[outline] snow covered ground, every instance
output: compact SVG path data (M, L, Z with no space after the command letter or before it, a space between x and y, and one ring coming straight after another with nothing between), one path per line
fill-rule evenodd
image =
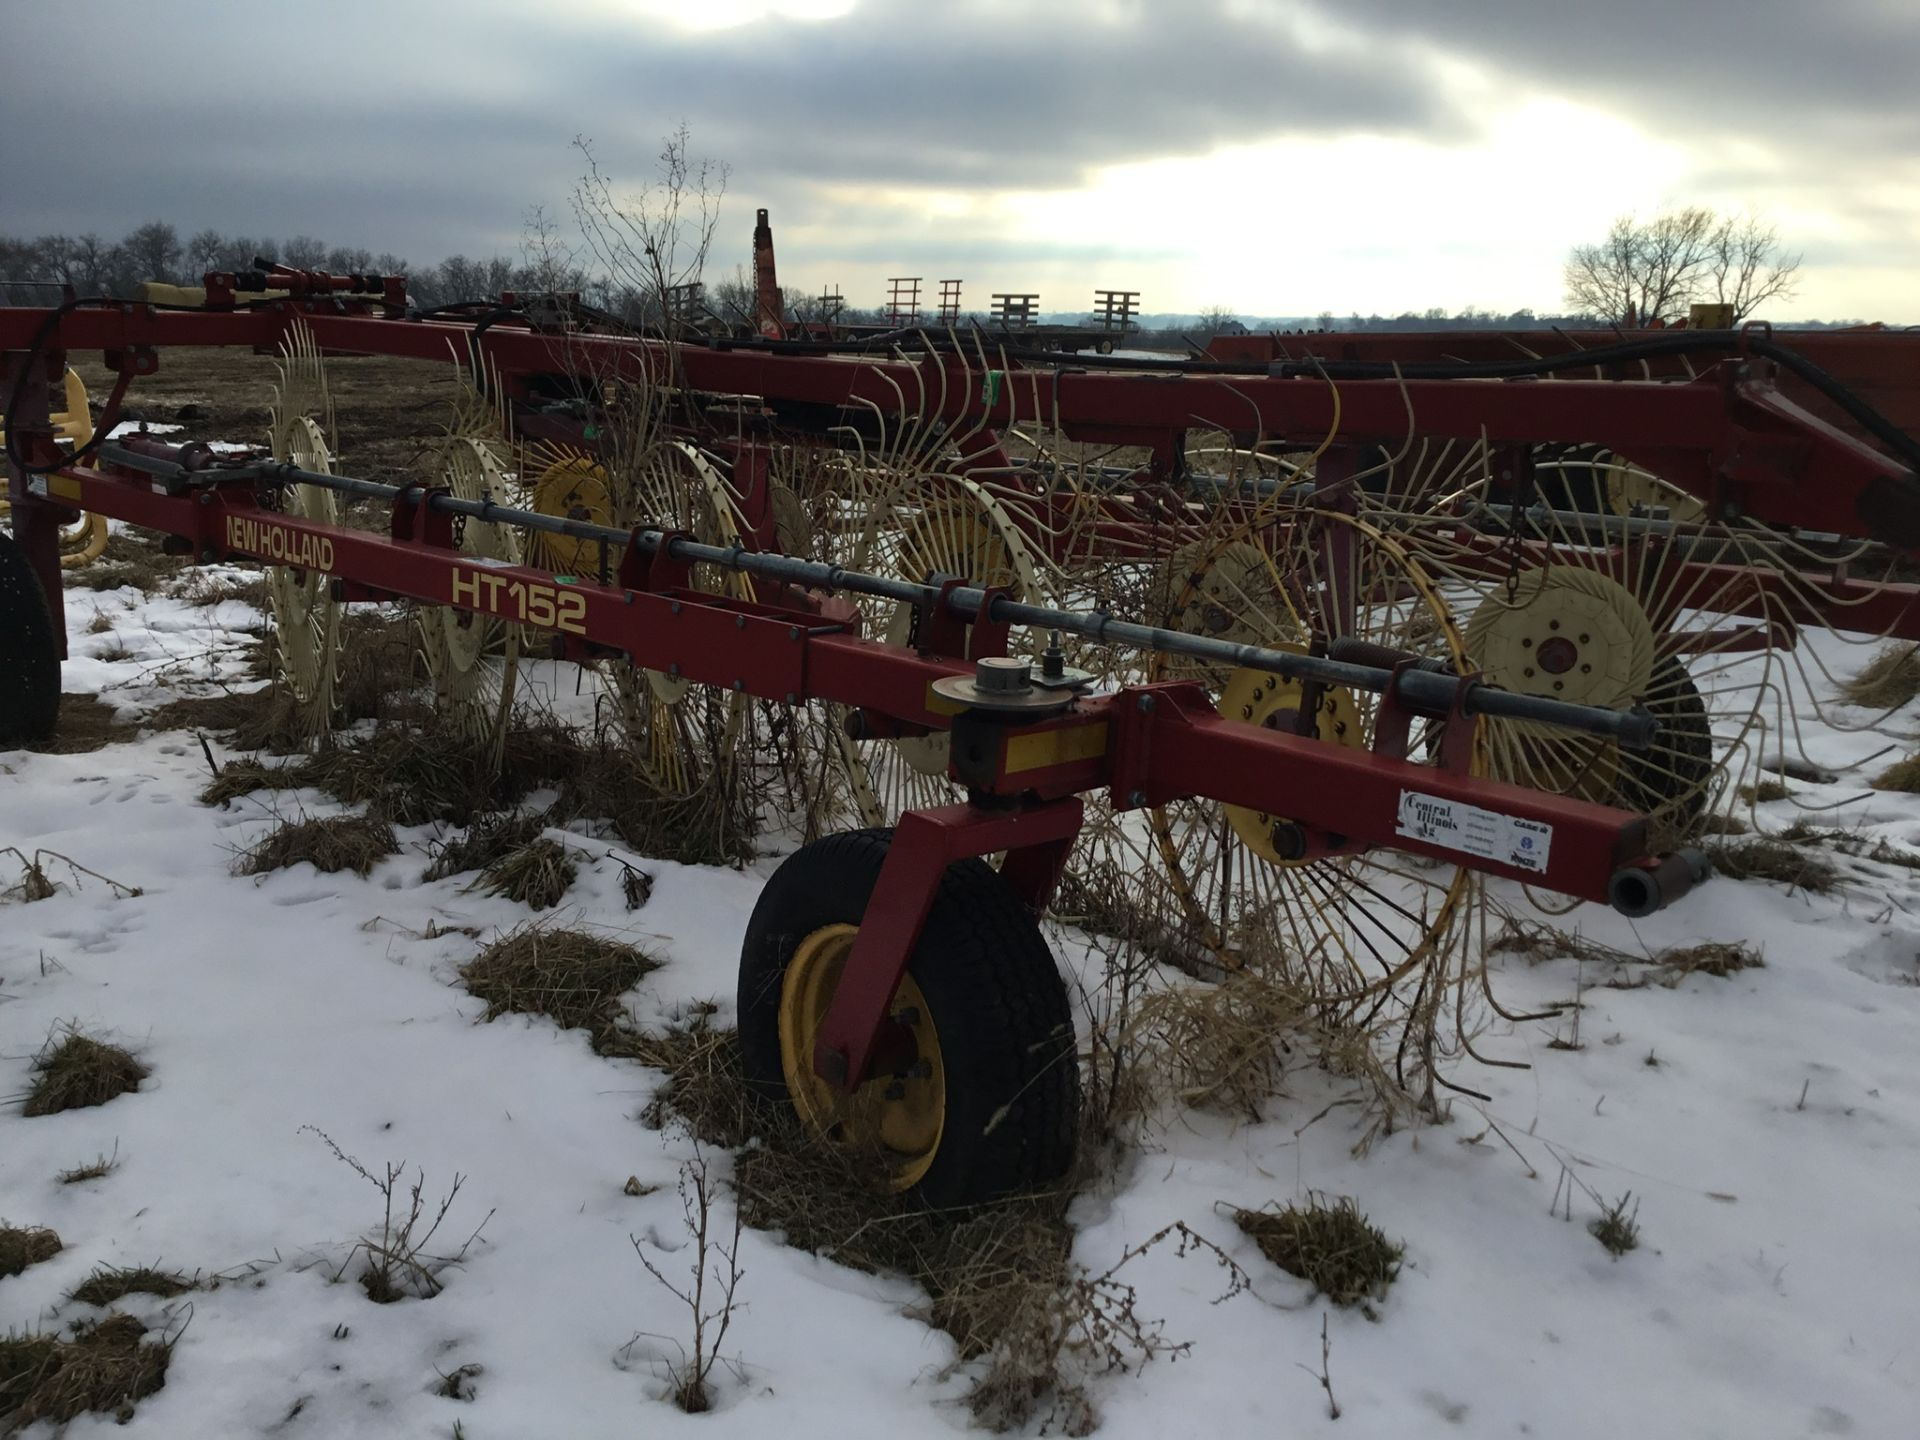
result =
M66 1250L0 1285L0 1328L56 1327L97 1312L64 1297L98 1264L154 1263L222 1280L169 1303L137 1296L123 1308L182 1330L164 1389L138 1404L128 1436L939 1435L970 1427L948 1337L911 1316L913 1286L848 1271L750 1231L718 1413L689 1418L658 1399L684 1312L640 1266L631 1236L671 1275L688 1254L674 1182L691 1143L638 1122L659 1074L590 1053L585 1035L511 1017L487 1025L453 973L489 933L527 918L520 906L421 880L433 827L402 831L406 849L361 880L300 867L255 879L232 874L233 858L285 816L339 811L318 793L264 794L222 810L197 803L208 765L192 734L149 731L89 754L0 753L0 846L51 850L143 893L129 898L49 860L56 896L0 905L0 1096L24 1091L31 1055L61 1022L119 1039L152 1069L139 1091L100 1107L33 1119L0 1105L0 1218L57 1228ZM1493 1102L1456 1102L1450 1123L1392 1135L1356 1157L1354 1121L1309 1074L1256 1125L1197 1115L1168 1118L1109 1188L1078 1201L1076 1258L1097 1272L1176 1219L1218 1243L1256 1278L1255 1291L1220 1303L1221 1270L1162 1246L1126 1268L1141 1310L1191 1351L1095 1383L1104 1435L1899 1437L1920 1433L1920 1045L1920 876L1894 865L1841 858L1850 882L1828 897L1718 879L1672 912L1635 924L1589 906L1556 923L1635 954L1704 939L1752 941L1765 968L1635 989L1600 988L1592 965L1497 957L1496 991L1517 1010L1583 995L1579 1049L1550 1048L1569 1019L1498 1027L1481 1047L1532 1067L1463 1072ZM652 900L628 912L606 844L592 846L562 918L651 947L667 962L631 998L643 1023L716 1000L728 1018L739 937L772 857L743 873L650 861ZM204 606L124 590L95 596L114 633L92 633L89 597L73 592L68 692L97 692L131 719L206 682L240 677L245 605ZM379 1196L302 1127L315 1127L371 1166L406 1160L437 1194L465 1175L448 1231L485 1230L437 1298L379 1306L332 1275L378 1214ZM1330 1307L1264 1261L1222 1210L1349 1194L1407 1253L1377 1320ZM1816 819L1907 850L1920 841L1920 798L1867 790L1881 760L1762 808L1781 824L1801 805L1848 804ZM1632 1192L1641 1246L1616 1261L1587 1232L1600 1204ZM1807 747L1836 770L1888 745L1886 737L1809 728ZM106 1154L118 1161L102 1179L62 1185L56 1175ZM465 1400L436 1393L460 1366L478 1366ZM119 1433L110 1416L88 1416L70 1434ZM1334 1421L1320 1380L1326 1324Z

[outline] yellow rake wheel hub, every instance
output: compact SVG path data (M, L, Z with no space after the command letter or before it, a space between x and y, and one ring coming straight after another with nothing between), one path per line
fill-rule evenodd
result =
M1295 732L1295 719L1304 695L1301 684L1266 671L1240 668L1230 674L1215 708L1225 718L1247 724ZM1349 748L1366 749L1365 722L1350 692L1345 687L1328 687L1321 696L1313 730L1320 741ZM1275 828L1289 822L1287 817L1236 805L1222 805L1226 819L1248 850L1269 864L1283 867L1314 862L1284 857L1275 844ZM1304 647L1287 643L1273 648L1304 654Z
M1482 601L1466 627L1466 646L1488 682L1518 693L1604 708L1623 708L1645 692L1657 654L1652 624L1637 598L1621 584L1594 570L1574 565L1550 565L1522 573L1511 603L1499 592ZM1515 722L1517 732L1531 733L1526 722Z
M911 975L903 975L892 1005L893 1019L911 1033L917 1055L904 1073L876 1075L851 1096L843 1094L813 1072L814 1043L827 1015L859 928L845 923L823 926L802 938L783 975L778 1016L778 1031L785 1082L799 1119L812 1133L833 1141L879 1151L888 1163L888 1188L901 1193L919 1182L930 1169L945 1129L945 1076L940 1044L926 1000Z
M1605 469L1605 486L1608 505L1614 514L1625 517L1656 510L1665 510L1667 519L1679 523L1693 523L1706 517L1706 507L1696 496L1623 460L1617 459Z
M1269 593L1274 585L1266 556L1257 544L1242 540L1214 549L1201 542L1176 550L1168 592L1175 600L1171 628L1233 643L1256 644L1268 639L1246 614L1247 597Z
M600 525L613 525L613 505L608 475L604 467L589 457L580 454L556 461L543 471L532 488L532 508L540 513ZM584 572L598 574L599 546L593 541L543 533L538 536L539 562L557 574L576 575Z

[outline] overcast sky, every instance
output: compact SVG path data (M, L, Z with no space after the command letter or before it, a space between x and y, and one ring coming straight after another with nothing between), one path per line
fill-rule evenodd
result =
M1567 247L1600 235L1614 215L1694 202L1764 214L1806 255L1801 289L1774 317L1920 319L1920 0L692 0L333 0L296 7L253 0L0 0L0 233L120 232L145 219L278 237L299 232L423 260L518 251L528 207L544 206L567 226L583 134L618 181L645 181L661 135L686 120L697 150L732 167L717 262L746 260L756 205L772 209L783 281L812 291L836 283L853 304L878 304L888 275L963 278L972 305L996 290L1040 290L1046 309L1084 307L1096 286L1140 289L1148 311L1219 305L1254 314L1560 306Z

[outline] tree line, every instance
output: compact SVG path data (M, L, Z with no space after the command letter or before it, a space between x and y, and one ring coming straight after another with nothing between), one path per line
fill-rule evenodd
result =
M65 285L80 295L131 298L141 283L152 281L196 286L208 272L240 272L254 269L256 259L338 274L406 274L412 302L424 308L456 301L496 296L503 291L594 291L614 309L618 299L605 284L595 287L583 270L541 255L478 258L457 254L418 268L396 254L333 244L306 234L280 239L204 229L183 238L174 225L154 220L134 228L116 242L92 233L17 238L0 234L0 297L8 304L45 304Z

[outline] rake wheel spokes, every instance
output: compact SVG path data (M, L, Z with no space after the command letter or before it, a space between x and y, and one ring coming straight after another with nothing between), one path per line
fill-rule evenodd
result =
M275 678L289 699L289 723L295 737L313 744L332 728L340 673L342 606L333 596L330 578L320 571L276 564L266 569L273 637ZM332 474L332 406L320 353L305 325L295 323L283 348L271 410L270 448L275 459L318 473ZM337 499L333 490L295 483L281 491L283 513L327 524L339 522Z
M1464 947L1479 889L1466 873L1393 851L1294 859L1288 817L1200 800L1184 800L1120 821L1146 830L1186 919L1185 943L1222 970L1256 966L1294 985L1326 1011L1370 1030L1395 1011L1429 1073L1436 1043L1433 1026L1437 996L1465 982ZM1344 636L1411 652L1465 674L1465 643L1446 603L1424 573L1393 541L1362 521L1330 512L1297 513L1257 533L1230 534L1176 560L1188 573L1174 594L1170 618L1181 629L1296 651ZM1272 675L1157 656L1150 666L1151 678L1198 680L1209 688L1222 714L1245 723L1306 732L1326 744L1365 749L1373 744L1380 697L1333 686L1320 692L1309 721L1299 711L1308 698L1297 684ZM1412 759L1425 758L1417 731Z

